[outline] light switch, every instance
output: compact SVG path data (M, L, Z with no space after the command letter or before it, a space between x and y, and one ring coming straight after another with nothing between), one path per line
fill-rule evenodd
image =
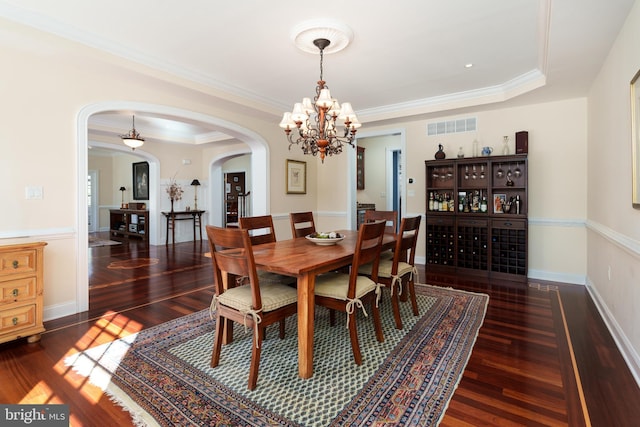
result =
M407 196L410 197L414 197L415 195L415 190L408 190L407 192Z
M43 199L43 187L41 186L29 186L25 187L25 198L28 200L38 200Z

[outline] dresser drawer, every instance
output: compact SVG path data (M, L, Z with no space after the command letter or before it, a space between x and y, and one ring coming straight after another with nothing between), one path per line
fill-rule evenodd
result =
M2 334L26 328L32 327L36 325L36 305L34 304L23 306L12 309L0 311L0 334Z
M35 272L37 265L36 261L37 257L37 253L36 249L25 249L17 251L0 252L0 276L5 276L14 274Z
M0 282L0 304L6 304L36 298L36 290L37 278L33 276L34 277L29 277L2 282Z

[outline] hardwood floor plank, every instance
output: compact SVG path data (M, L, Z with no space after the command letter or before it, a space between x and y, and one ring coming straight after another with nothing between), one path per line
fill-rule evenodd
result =
M440 426L588 426L589 420L593 426L633 426L640 417L640 390L584 287L551 283L526 284L492 281L480 278L427 273L422 265L419 270L420 282L486 294L490 296L487 314L462 379ZM210 259L204 257L207 245L188 243L164 246L147 246L134 243L90 249L90 302L89 311L44 323L47 329L40 342L31 344L21 340L0 344L0 403L68 403L72 409L71 425L132 425L130 415L114 404L95 387L63 365L66 356L187 314L208 308L213 294ZM115 262L141 261L147 259L158 259L157 263L136 268L108 268ZM581 400L587 405L589 417L586 422ZM579 383L583 388L583 398L578 391ZM571 352L577 364L574 372ZM570 333L571 349L565 331ZM566 318L566 330L563 320L563 310Z

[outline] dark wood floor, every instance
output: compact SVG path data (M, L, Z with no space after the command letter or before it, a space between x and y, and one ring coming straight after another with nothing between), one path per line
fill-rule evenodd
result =
M442 421L441 426L505 426L516 425L539 426L636 426L640 417L640 391L584 288L580 286L534 281L527 285L492 281L469 277L428 274L420 268L420 281L436 285L487 293L490 297L486 318L461 382ZM212 294L212 275L209 260L202 255L209 249L198 242L163 246L146 246L135 243L90 249L90 308L88 312L46 322L47 331L39 343L29 344L22 340L0 345L0 403L67 403L71 409L71 425L132 425L130 417L84 378L74 373L62 363L66 356L183 315L208 307Z

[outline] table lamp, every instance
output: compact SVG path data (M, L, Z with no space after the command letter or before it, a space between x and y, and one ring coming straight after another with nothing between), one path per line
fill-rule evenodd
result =
M126 191L126 188L123 186L122 185L119 189L119 192L120 190L122 195L121 200L121 208L125 209L124 198L124 191Z
M194 210L198 210L197 203L197 191L198 191L197 187L201 185L198 179L193 179L190 185L195 186L194 193Z

